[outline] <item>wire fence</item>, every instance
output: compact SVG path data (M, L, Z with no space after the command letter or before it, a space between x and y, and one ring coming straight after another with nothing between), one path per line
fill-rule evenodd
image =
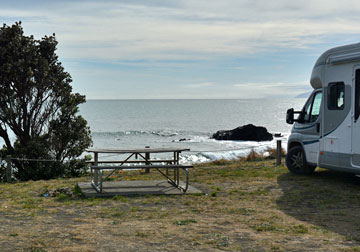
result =
M13 161L22 162L53 162L51 163L58 162L63 162L62 160L50 159L37 159L13 157L9 155L10 156L0 156L0 166L1 170L0 175L3 174L3 180L7 182L11 182L12 180L12 169ZM265 147L271 148L268 144L262 144L264 145L260 145L251 147L236 148L232 149L216 150L206 150L186 151L183 152L187 153L209 153L222 152L239 151L255 149L259 149ZM277 144L276 148L277 152L277 159L276 163L277 165L281 164L281 154L282 142L281 140L277 140ZM110 154L102 157L111 157L119 155L117 154Z
M61 163L64 161L53 159L37 159L25 158L13 157L10 155L6 156L0 156L0 181L2 180L9 183L12 181L13 177L13 165L14 161L19 162L41 162L50 163L48 162L55 163Z

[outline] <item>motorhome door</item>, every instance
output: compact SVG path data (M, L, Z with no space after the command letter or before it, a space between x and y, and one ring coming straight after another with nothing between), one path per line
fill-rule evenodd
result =
M357 66L354 71L354 77L356 78L353 78L354 84L354 99L353 108L352 129L352 139L351 164L353 167L360 168L360 66Z
M323 90L324 94L324 107L322 133L320 148L319 164L320 166L337 168L345 167L343 168L349 167L349 157L351 146L351 92L352 70L348 65L344 64L342 65L331 65L326 67L324 77L324 86Z

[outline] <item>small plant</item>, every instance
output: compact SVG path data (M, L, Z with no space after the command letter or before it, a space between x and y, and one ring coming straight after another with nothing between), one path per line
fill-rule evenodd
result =
M258 224L254 226L254 229L259 232L271 231L275 231L276 229L276 228L273 224L269 223L260 223L262 224Z
M82 192L80 186L79 188L78 184L76 184L73 189L73 191L72 189L73 195L77 196L82 198L85 197L84 193Z
M131 208L130 211L131 212L135 212L139 211L139 207L135 206Z
M186 225L190 223L197 223L197 221L193 219L188 219L186 220L176 221L173 223L180 226L182 225Z
M124 216L125 214L125 212L116 212L110 215L115 218L120 218Z
M271 251L280 251L280 246L274 245L271 246Z
M42 202L42 199L33 199L29 198L31 199L27 199L23 201L22 200L23 206L23 208L30 209L36 208L39 204L40 203Z
M216 248L220 249L224 247L228 247L229 245L229 238L226 236L220 234L214 233L209 233L211 234L206 234L206 237L210 240L206 243L213 245Z
M149 234L143 232L137 231L136 234L137 237L145 238L149 236Z
M67 194L61 193L59 193L56 197L57 201L63 202L69 200L70 198Z
M31 248L31 250L29 251L34 252L46 252L48 251L42 248Z
M292 229L295 233L299 233L303 234L308 233L308 229L305 225L301 224L299 225L294 225L292 228Z
M111 199L122 202L123 203L125 203L129 201L130 200L126 197L118 195L116 195Z
M217 195L217 191L213 191L213 193L212 191L210 195L213 197L216 197Z

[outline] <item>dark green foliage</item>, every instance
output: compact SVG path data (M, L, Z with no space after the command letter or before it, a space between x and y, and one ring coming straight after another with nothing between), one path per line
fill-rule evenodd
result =
M187 219L185 220L175 221L174 224L182 226L180 225L186 225L190 223L197 223L197 221L193 219Z
M48 179L60 176L68 175L72 176L80 174L84 166L84 162L76 160L84 150L91 145L90 130L85 119L78 115L78 105L85 102L85 96L72 92L70 73L65 72L55 52L57 44L55 36L45 36L40 40L36 40L31 36L25 36L20 22L10 26L4 24L0 31L0 135L4 140L6 145L3 149L4 154L19 158L34 159L57 160L57 162L13 161L16 167L15 177L22 180ZM16 136L15 144L11 142L8 134L11 130Z
M5 164L4 162L0 162L0 183L3 182L7 181L6 180L6 169Z

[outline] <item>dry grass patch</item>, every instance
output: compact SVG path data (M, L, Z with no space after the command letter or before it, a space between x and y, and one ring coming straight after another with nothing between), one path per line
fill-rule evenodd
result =
M275 160L261 158L250 162L243 160L231 161L222 161L198 165L191 171L190 183L204 191L205 195L157 196L130 197L116 196L110 199L82 198L75 185L80 181L87 181L88 178L63 179L9 184L0 184L0 245L3 251L170 251L298 251L356 251L360 246L360 224L358 211L360 207L360 183L359 178L345 174L319 170L312 176L296 176L289 174L285 166L274 166ZM126 172L114 175L113 179L125 178L142 180L160 178L155 172L144 174L137 172ZM54 190L60 187L73 188L74 196L41 197L41 193L47 190Z

